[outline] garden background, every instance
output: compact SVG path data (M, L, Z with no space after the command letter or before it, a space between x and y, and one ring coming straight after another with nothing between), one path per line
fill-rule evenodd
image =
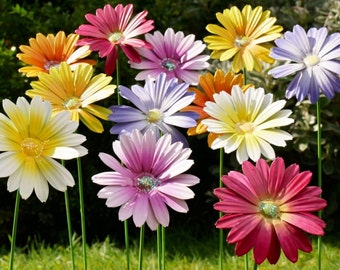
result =
M251 4L253 8L260 4L264 10L269 9L272 16L278 19L277 24L284 26L284 31L291 30L296 23L307 28L314 26L318 27L326 25L330 32L340 31L340 1L328 0L289 1L285 0L251 1L192 0L147 0L117 1L89 0L22 1L0 0L0 99L8 98L13 101L30 89L30 79L17 72L22 65L16 57L19 45L28 44L28 40L39 32L45 35L49 33L55 34L61 30L67 34L72 33L81 24L85 22L84 14L91 13L109 3L113 6L119 3L133 3L135 13L145 10L149 12L148 18L154 20L155 29L163 32L169 27L187 34L195 34L197 39L201 40L208 34L205 28L208 23L216 23L215 13L234 5L241 8L246 4ZM214 224L219 216L212 206L216 200L211 191L218 186L218 160L219 152L208 148L205 136L188 137L193 152L191 157L195 162L190 172L200 178L201 182L193 188L196 197L188 202L190 211L186 214L179 214L171 211L170 229L177 230L179 236L189 234L192 239L209 239L216 230ZM101 134L90 132L81 124L78 132L87 136L87 141L83 144L89 150L89 154L82 158L85 201L87 240L89 244L104 241L108 236L119 245L124 245L123 223L117 220L118 209L107 208L104 201L96 198L100 187L92 183L91 176L107 169L97 156L99 152L112 152L111 143L116 137L108 132L113 122L104 122L105 131ZM338 93L331 101L322 98L323 178L323 196L329 203L323 213L323 219L327 222L326 232L327 238L339 239L337 229L340 225L339 199L340 195L340 157L338 151L340 147L340 105L340 98ZM33 239L49 244L59 243L67 245L68 241L67 234L64 198L62 193L51 189L47 202L43 204L33 195L27 201L22 200L20 207L17 242L17 246L24 246ZM292 109L295 123L289 127L289 131L295 138L283 149L276 148L276 154L285 158L286 164L298 163L302 170L312 170L314 177L311 185L316 185L316 128L315 107L307 102L298 103L290 99L285 107ZM12 227L15 193L8 193L6 186L6 179L0 179L0 241L1 253L8 252L10 246L9 237ZM264 70L262 74L253 72L248 75L248 81L274 94L276 98L283 98L288 79L273 80ZM73 229L77 235L81 235L80 228L79 201L77 188L69 188ZM128 87L136 83L134 77L138 71L131 69L126 61L121 61L121 84ZM240 169L233 153L225 157L225 172ZM114 96L99 103L107 107L117 103ZM67 168L76 172L76 161L70 161ZM96 67L100 73L103 69L103 61L100 59ZM138 230L130 229L131 237L137 238ZM212 61L211 71L215 68Z

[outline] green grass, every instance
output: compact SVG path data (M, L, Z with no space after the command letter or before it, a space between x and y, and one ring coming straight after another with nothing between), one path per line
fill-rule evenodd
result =
M169 270L214 270L218 269L217 234L210 237L201 238L182 232L177 233L169 232L167 238L166 268ZM14 270L67 270L72 269L69 248L62 245L47 245L33 241L24 248L17 248L15 256ZM88 246L87 254L88 270L122 270L126 269L126 260L124 248L118 246L108 238L104 241L94 243ZM314 250L310 254L299 252L299 261L295 264L289 262L282 254L277 265L271 265L266 262L257 267L258 270L298 270L306 270L317 269L317 260L316 239L312 239ZM323 239L322 250L322 269L327 270L340 269L340 247L339 238L329 236ZM143 269L148 270L157 269L157 262L156 245L154 237L145 239L145 245L143 265ZM226 249L224 270L237 270L244 269L244 258L235 256L234 257L233 246L228 246ZM138 241L132 241L130 254L131 264L131 270L138 269ZM75 247L75 253L76 267L78 270L83 269L82 264L82 248L80 243L76 240ZM9 252L3 250L0 254L0 270L8 269L9 256ZM249 270L253 268L252 255L249 255Z

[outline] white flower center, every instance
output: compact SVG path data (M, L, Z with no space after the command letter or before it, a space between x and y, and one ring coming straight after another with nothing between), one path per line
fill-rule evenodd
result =
M160 64L162 68L166 69L168 71L172 71L176 69L176 61L172 59L167 58L167 59L162 60Z
M309 67L317 65L320 61L320 58L316 55L309 55L305 57L304 60L303 60L306 66Z
M136 178L136 185L138 190L144 192L149 192L160 184L160 180L159 180L155 178L150 174L142 174L142 175Z
M68 110L77 109L81 106L81 100L79 98L75 97L72 97L68 99L62 103L63 107Z
M108 38L110 42L115 43L119 41L123 36L123 33L119 32L115 32L111 34Z
M275 202L269 201L261 201L258 206L261 214L266 217L271 218L279 218L280 216L280 210L279 206L274 203Z
M243 122L237 123L235 128L238 133L241 134L248 134L246 133L251 134L254 130L254 128L253 123L244 121Z
M44 142L42 142L34 138L32 138L28 137L23 140L21 144L21 150L26 156L36 158L40 157L40 156L44 149Z
M158 109L154 108L156 109L149 110L149 111L146 117L147 121L149 121L151 123L155 123L159 121L162 117L162 112Z
M44 66L45 70L49 70L53 67L59 68L60 64L60 61L52 60L47 62L46 62Z
M234 45L239 48L245 47L249 45L251 41L249 37L243 36L237 36L234 41Z

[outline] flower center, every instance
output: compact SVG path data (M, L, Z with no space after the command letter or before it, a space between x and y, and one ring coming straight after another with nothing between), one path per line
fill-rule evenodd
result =
M75 97L72 97L68 99L62 103L63 107L67 109L67 110L78 109L81 105L81 100L79 98Z
M27 137L29 138L24 139L21 144L21 150L26 156L36 158L40 157L40 156L43 151L44 147L44 143L34 138Z
M261 214L266 217L271 218L279 218L280 214L280 210L279 206L277 206L274 202L270 201L261 201L258 206Z
M309 55L305 57L304 60L305 65L308 67L317 65L320 61L320 58L316 55Z
M151 123L155 123L159 121L162 117L162 112L158 109L152 109L151 111L150 109L146 117L147 121L149 121Z
M53 67L59 68L60 64L60 61L52 60L47 62L46 62L44 66L45 70L49 70Z
M110 42L115 43L119 41L123 36L123 33L119 32L115 32L111 34L108 38Z
M253 123L249 122L242 121L242 122L236 124L236 131L240 134L248 134L246 133L251 134L254 130L254 128Z
M167 58L167 59L162 60L160 64L161 66L162 67L168 71L172 71L176 69L176 61L175 61L171 59Z
M243 36L237 36L234 41L235 46L239 48L245 47L249 45L251 41L249 37Z
M139 191L145 192L149 192L150 191L159 185L160 181L152 176L151 174L144 174L139 177L136 178L136 185Z

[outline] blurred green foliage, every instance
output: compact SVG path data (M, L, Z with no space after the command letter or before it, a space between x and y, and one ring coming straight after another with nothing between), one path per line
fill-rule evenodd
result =
M0 99L8 98L15 101L18 96L23 96L31 80L19 74L17 70L22 65L16 57L19 45L28 44L28 40L39 32L45 35L63 30L67 34L72 33L81 24L86 22L84 15L88 13L95 13L96 8L102 8L107 2L111 5L133 3L135 14L145 9L149 12L148 18L155 21L155 29L164 32L169 26L176 31L183 31L187 34L192 33L196 35L197 39L201 39L208 34L205 28L208 23L218 23L215 14L235 5L241 8L246 4L250 4L254 7L260 4L265 10L269 9L286 31L298 23L306 28L326 25L330 31L339 31L340 1L332 1L308 0L304 1L282 0L223 1L217 0L137 0L127 1L87 0L51 1L33 0L22 1L0 0ZM104 127L106 131L102 134L91 134L80 125L79 132L87 135L86 147L90 150L90 154L82 159L85 196L86 216L88 239L105 239L108 233L121 240L123 227L117 219L117 209L107 209L103 201L97 198L98 187L91 182L90 178L94 174L108 169L99 161L98 152L112 153L111 143L114 138L108 131L112 123L106 122ZM196 161L191 173L198 175L201 179L201 184L194 188L196 198L188 202L190 210L187 215L172 213L171 225L189 223L194 227L212 227L216 221L217 215L211 206L216 200L211 194L213 188L218 185L218 152L208 149L205 135L188 139L193 150L192 158ZM340 160L338 152L340 148L340 126L340 98L337 94L333 100L322 99L323 155L324 196L328 201L328 206L324 213L328 231L332 231L340 224L338 203L340 194ZM26 201L22 201L19 215L18 242L25 244L28 236L36 235L47 241L67 241L66 222L64 207L64 195L51 189L48 201L42 205L33 195ZM303 170L311 170L314 174L313 184L316 184L316 116L315 107L307 102L297 103L291 99L286 105L294 111L295 124L289 127L295 138L285 149L277 149L277 155L284 156L287 164L298 162ZM6 179L0 179L0 243L9 243L8 236L11 231L14 202L14 194L7 192ZM264 87L266 91L274 93L276 98L283 98L289 79L275 80L266 74L270 66L266 67L261 73L250 72L248 79L258 87ZM80 229L77 186L69 190L74 229L79 233ZM127 86L137 83L133 79L135 73L122 60L121 83ZM225 171L237 168L234 156L226 157ZM76 163L71 161L66 164L71 171L75 171ZM114 103L113 98L105 101L108 106ZM102 73L102 61L96 68ZM219 67L226 67L228 63L217 63ZM216 164L211 164L210 160L216 160Z

